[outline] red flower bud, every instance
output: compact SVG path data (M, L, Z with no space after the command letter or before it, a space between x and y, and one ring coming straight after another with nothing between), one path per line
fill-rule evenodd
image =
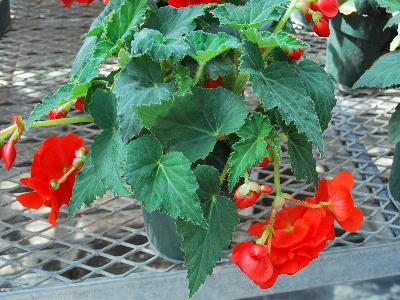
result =
M60 109L54 109L50 111L48 115L49 119L52 120L64 118L67 114L69 112L64 111Z
M15 142L11 140L10 140L2 147L1 151L1 155L7 169L9 171L16 157Z
M64 6L69 8L73 4L73 0L60 0L64 5Z
M84 112L84 109L85 97L78 97L75 102L75 107L78 111L83 112Z
M324 19L323 18L319 20L319 22L314 24L313 27L314 32L320 37L329 37L330 35L330 30L328 22Z
M302 56L304 53L304 49L298 49L296 50L289 50L287 54L287 55L290 60L294 60L295 61L300 60Z
M324 16L330 19L331 18L335 17L338 13L339 9L339 5L338 0L318 0L318 7L320 12L323 13Z
M267 166L270 162L271 161L267 158L269 157L264 157L263 160L259 165L259 167L263 168Z
M304 15L308 23L311 23L312 19L312 15L310 13L306 12L305 14L304 12Z
M204 86L205 88L209 88L211 89L216 88L222 85L223 84L223 80L221 76L220 76L215 80L209 79L205 81Z

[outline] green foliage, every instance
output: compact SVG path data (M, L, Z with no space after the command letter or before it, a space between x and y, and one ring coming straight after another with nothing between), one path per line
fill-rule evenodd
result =
M164 212L175 218L181 218L206 229L207 225L202 213L199 200L195 194L199 187L189 161L179 152L171 152L163 154L162 147L160 143L155 137L143 135L138 138L129 144L128 149L127 162L125 170L125 176L132 187L138 199L143 205L147 212L151 212L157 210Z
M310 98L313 100L316 112L318 116L320 125L322 130L325 130L327 128L331 118L331 113L336 104L336 99L334 93L334 88L331 80L328 74L324 70L323 68L316 63L312 61L307 59L308 60L302 60L297 66L297 70Z
M262 48L266 48L271 49L275 47L279 47L286 50L294 50L303 49L309 47L307 43L299 39L288 33L283 31L275 33L267 31L259 31L254 28L250 28L242 32L248 40Z
M156 125L152 130L160 140L169 150L182 152L189 160L194 161L205 158L213 149L218 137L227 135L235 131L242 126L245 120L247 113L244 97L238 96L228 90L223 88L213 89L204 89L196 88L191 95L187 95L176 99L174 104L164 116L158 119Z
M256 45L248 43L245 47L241 59L240 71L248 73L253 84L253 92L259 96L264 107L269 110L276 108L278 109L286 125L293 124L297 127L299 132L304 133L308 140L314 143L322 154L323 148L322 134L317 115L313 103L296 71L297 70L286 62L277 62L270 64L266 69L259 50Z
M221 59L216 58L208 62L205 67L205 71L210 79L215 80L220 76L225 77L235 72L235 67L232 62L229 58Z
M106 190L96 175L92 161L90 152L86 158L85 163L83 167L79 172L76 177L68 212L69 216L71 217L81 208L83 204L90 205L95 200L97 196L103 196Z
M400 0L376 0L377 3L378 1L379 6L380 6L386 9L388 13L392 13L399 12L400 10Z
M400 104L398 105L397 106L395 112L392 116L389 122L389 140L393 143L399 143L400 141Z
M185 56L189 49L189 47L182 39L178 38L166 38L163 34L156 30L145 28L136 34L132 43L132 54L137 55L148 54L153 60L157 61L161 61L173 57L176 59L180 59Z
M175 81L179 96L184 96L187 94L191 93L191 90L194 85L194 82L191 76L189 68L182 66L178 66L174 71L174 73Z
M69 83L62 85L54 94L53 97L47 97L40 103L35 106L28 119L25 124L26 128L29 128L33 122L40 120L43 116L47 116L49 112L53 109L57 108L63 104L71 100L72 100L74 85L75 84Z
M163 101L170 99L175 91L174 82L164 83L161 74L160 65L146 56L134 58L129 62L121 72L115 82L113 91L117 97L118 101L117 109L120 128L124 141L126 141L137 135L142 127L134 111L134 107L161 103Z
M265 156L268 156L269 152L267 148L267 144L265 139L270 133L272 129L272 126L268 118L258 113L254 113L237 132L237 133L241 139L233 145L233 151L228 161L230 169L229 170L229 190L232 191L238 181L248 169L261 162Z
M213 34L202 31L193 31L187 36L186 41L190 48L188 54L194 59L198 62L203 64L209 61L225 51L234 48L239 48L240 44L237 39L225 33L221 32L217 34Z
M228 25L237 30L252 28L257 28L269 22L279 20L285 11L285 6L288 2L288 0L251 0L243 6L238 6L228 3L219 6L211 12L215 17L219 19L222 25Z
M397 15L392 16L388 21L385 26L384 30L388 29L387 28L395 26L400 24L400 14L395 14Z
M229 245L234 231L239 221L235 204L229 198L220 195L219 174L217 170L212 167L199 165L195 171L199 187L198 195L201 201L203 212L208 224L208 228L202 228L182 220L177 220L177 228L178 232L183 238L183 242L182 247L185 254L185 264L188 270L187 278L189 282L190 296L194 294L205 280L207 276L211 274L216 263L220 260L222 253Z
M395 53L390 53L381 57L373 64L371 68L366 71L359 79L355 84L353 88L370 87L375 87L383 89L391 87L400 84L400 52L393 52Z

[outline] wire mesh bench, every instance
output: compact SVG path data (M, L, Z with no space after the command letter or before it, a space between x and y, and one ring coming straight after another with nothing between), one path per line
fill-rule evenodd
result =
M15 199L17 194L28 191L19 184L19 179L27 175L32 155L44 138L67 131L77 133L90 143L96 133L96 127L88 125L28 131L18 146L18 155L15 168L9 173L0 167L0 297L7 299L75 299L80 298L113 299L186 299L186 271L182 265L168 262L154 252L146 238L140 204L135 200L124 198L115 199L111 194L97 201L94 206L84 208L74 219L68 219L66 210L62 208L57 229L47 223L47 210L31 211L23 208ZM364 227L355 235L336 229L337 238L322 255L307 268L294 277L283 276L272 289L262 291L255 286L230 263L226 254L215 270L214 274L193 299L235 299L369 279L400 274L400 218L398 208L388 195L387 186L394 149L387 141L387 125L389 116L400 101L400 94L395 91L365 91L355 94L337 91L338 103L331 123L325 134L326 155L318 164L318 172L331 177L343 169L351 170L356 178L355 199L365 215ZM80 45L79 36L85 32L93 18L101 8L100 4L66 10L55 1L30 1L16 0L12 2L13 29L0 39L0 126L8 124L13 113L27 115L33 106L67 79L71 62ZM242 211L241 223L235 236L235 243L247 238L245 231L255 221L265 220L271 199L266 198L251 211ZM312 194L310 187L295 180L288 164L284 163L281 167L283 190L294 194L300 199ZM314 38L311 33L303 33L303 37L312 45L307 53L323 65L325 53L325 42ZM270 181L273 175L271 169L255 170L260 180ZM113 68L112 64L103 71Z

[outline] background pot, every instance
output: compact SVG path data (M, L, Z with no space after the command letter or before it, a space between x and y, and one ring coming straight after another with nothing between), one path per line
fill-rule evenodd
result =
M400 205L400 144L399 142L396 146L393 164L392 165L391 173L389 181L389 188L392 199L392 200L397 201Z
M0 0L0 35L1 35L7 31L9 30L11 20L10 13L10 1L8 0Z
M394 38L395 32L390 29L383 30L388 18L379 18L354 14L346 16L340 14L330 21L331 34L328 43L326 61L326 70L336 82L350 88L359 78L373 63L378 58L384 53L390 42Z
M183 262L184 258L184 255L181 249L181 238L177 235L175 220L166 214L157 211L150 213L146 212L143 208L144 223L147 234L148 239L153 248L164 258L170 261L175 262Z

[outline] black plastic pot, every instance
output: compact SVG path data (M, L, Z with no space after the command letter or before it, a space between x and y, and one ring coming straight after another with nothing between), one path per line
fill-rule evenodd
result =
M11 20L10 11L10 1L8 0L0 0L0 36L10 29L10 24Z
M184 255L181 249L181 245L182 243L181 239L177 233L175 221L171 217L164 213L157 212L148 213L143 209L144 222L147 235L149 242L159 255L168 260L174 262L182 262L184 259Z
M383 54L388 47L395 33L390 29L383 30L387 19L383 17L379 18L354 14L347 16L339 15L330 21L331 35L328 42L326 61L326 70L336 82L347 87L351 87L359 78L373 63L378 58Z
M392 166L391 173L389 181L389 188L392 199L400 203L400 143L398 143L395 150L394 159Z

